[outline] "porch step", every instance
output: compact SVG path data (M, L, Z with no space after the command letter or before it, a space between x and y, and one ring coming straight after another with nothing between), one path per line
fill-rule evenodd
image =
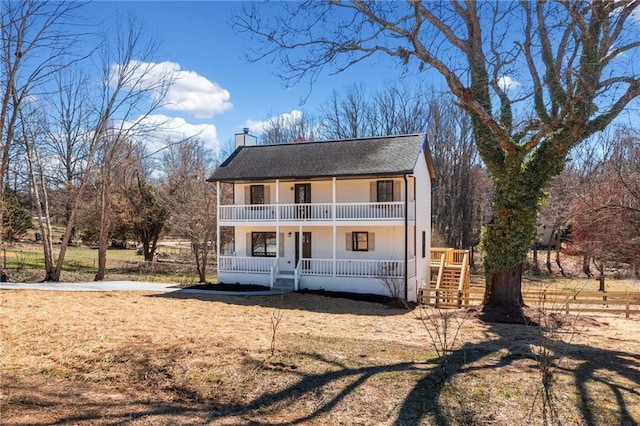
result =
M281 275L276 279L276 281L273 288L285 290L293 290L295 285L295 281L292 275L291 277L290 277L286 275L285 276Z

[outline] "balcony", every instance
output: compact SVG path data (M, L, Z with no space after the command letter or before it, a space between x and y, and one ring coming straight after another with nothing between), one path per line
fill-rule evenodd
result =
M321 203L287 204L241 205L227 205L219 206L218 215L220 222L264 222L287 221L348 221L352 220L367 221L403 220L405 216L405 202L363 202L361 203ZM408 219L415 220L415 202L408 202Z

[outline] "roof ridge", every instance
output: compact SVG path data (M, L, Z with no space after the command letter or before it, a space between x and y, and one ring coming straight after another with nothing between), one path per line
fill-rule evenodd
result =
M251 148L269 146L282 146L301 145L315 143L335 143L355 141L361 141L375 139L381 139L402 138L420 136L424 136L426 133L420 132L418 133L414 133L395 135L371 136L353 138L343 139L336 139L318 140L295 142L291 142L271 144L243 145L241 148Z

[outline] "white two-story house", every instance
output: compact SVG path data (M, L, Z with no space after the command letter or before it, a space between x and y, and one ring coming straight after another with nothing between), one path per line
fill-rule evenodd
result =
M426 138L421 134L274 145L255 145L255 137L245 133L236 135L236 149L226 161L214 171L209 181L217 183L219 195L221 182L231 183L233 187L233 205L222 205L218 194L218 237L222 226L234 228L233 250L218 250L218 282L291 287L295 290L304 289L393 295L415 302L418 284L429 280L431 180L435 177Z

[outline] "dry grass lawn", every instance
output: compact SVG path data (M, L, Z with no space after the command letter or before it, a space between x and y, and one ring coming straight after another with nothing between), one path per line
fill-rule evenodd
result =
M542 424L541 378L535 354L542 343L554 354L552 401L562 425L631 425L640 423L640 344L638 340L638 316L627 319L619 315L569 317L554 339L541 339L540 329L521 325L487 324L471 317L462 323L456 349L446 358L438 358L425 327L418 310L408 311L376 304L298 294L272 297L152 294L127 292L83 293L6 290L0 291L1 374L0 423L6 425L90 424L172 425L177 424L254 425L268 424L351 425L487 424L506 425ZM276 332L275 354L271 356L272 317L279 312L283 315ZM451 319L449 339L457 329L457 320Z

